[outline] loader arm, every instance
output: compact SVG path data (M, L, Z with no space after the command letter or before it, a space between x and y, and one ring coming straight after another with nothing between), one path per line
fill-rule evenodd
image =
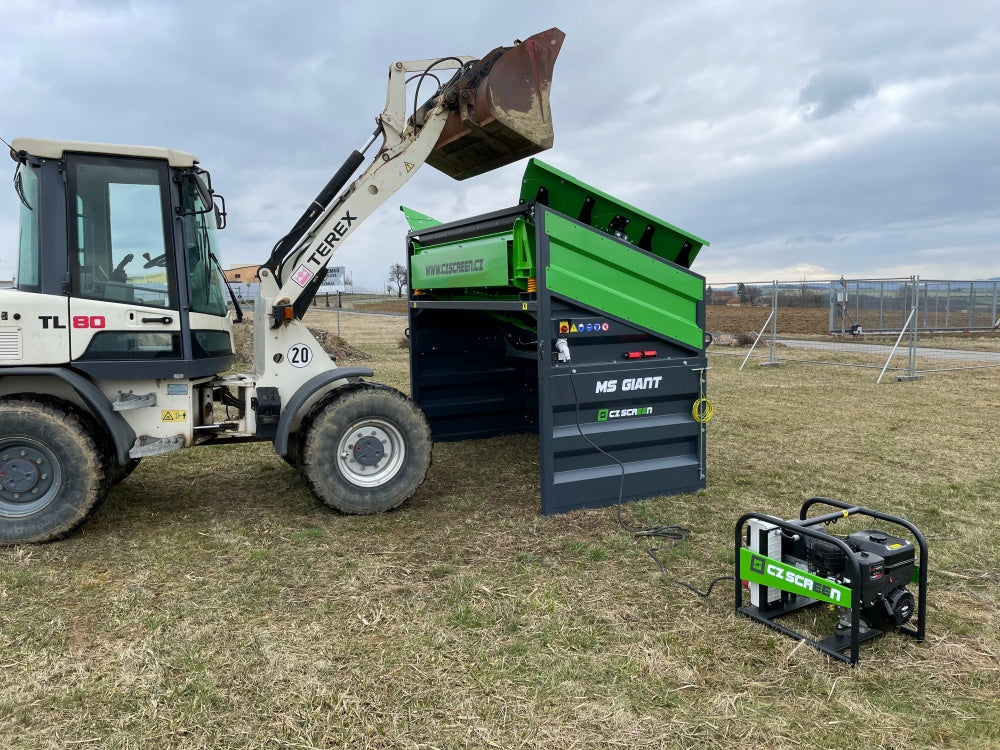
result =
M268 261L260 269L261 297L269 302L272 328L302 319L320 284L334 253L367 218L414 175L425 161L458 180L500 167L550 147L553 133L549 105L549 88L554 64L565 34L554 27L509 47L496 48L481 59L458 57L397 62L390 65L385 108L378 118L376 130L362 149L353 152L288 234L277 243ZM457 70L423 105L407 116L407 76L415 73L421 82L440 69ZM381 147L363 172L340 192L364 161L364 153L381 136Z
M301 319L313 298L334 253L358 227L368 217L410 179L424 162L440 136L451 110L439 100L419 127L411 123L399 129L395 125L402 113L390 111L390 103L379 119L379 126L374 137L383 135L383 145L366 169L338 197L317 213L315 221L292 250L270 269L273 259L261 269L262 297L274 297L279 301L273 311L276 325L290 318L284 309L292 308L292 318ZM398 63L391 69L388 99L403 101L393 90L397 84L403 86L403 73L426 69L427 61L412 63ZM358 166L364 150L353 153L341 171Z

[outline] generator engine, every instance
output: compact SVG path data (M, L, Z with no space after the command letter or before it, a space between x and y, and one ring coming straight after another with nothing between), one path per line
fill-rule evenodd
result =
M910 523L902 519L827 498L813 498L804 504L798 520L783 520L755 513L745 514L736 526L737 568L736 610L853 664L858 660L858 644L894 629L924 639L927 548L921 533ZM831 604L838 615L834 634L817 642L777 622L780 617L819 603ZM915 541L873 528L840 536L829 533L826 526L855 513L901 526ZM844 509L808 519L808 509L817 503ZM743 585L749 593L750 606L743 606ZM917 597L906 586L912 582L919 584ZM918 622L916 629L906 625L916 613Z
M871 529L854 533L842 538L847 544L861 572L862 600L860 604L863 631L869 628L884 630L904 625L914 613L915 599L906 587L913 577L915 566L915 548L911 542L881 531ZM791 539L783 540L782 559L790 564L845 586L851 586L851 566L846 553L839 547L822 539L793 535ZM838 630L850 629L850 609L838 606Z

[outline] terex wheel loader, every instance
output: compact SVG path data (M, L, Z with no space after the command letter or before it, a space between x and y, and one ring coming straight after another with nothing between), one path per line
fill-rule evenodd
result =
M277 453L299 469L318 499L346 513L374 513L397 507L421 485L431 460L431 435L420 408L400 392L368 381L371 369L337 367L301 322L334 254L364 220L426 162L460 181L552 146L549 90L553 66L565 35L556 28L479 58L455 57L394 63L390 66L386 104L366 145L351 155L259 268L260 294L254 309L254 373L222 375L234 362L232 316L215 245L215 231L225 225L225 204L194 156L170 149L19 138L11 143L20 213L19 259L15 288L0 292L0 544L58 539L82 523L108 492L145 457L207 443L271 440ZM430 79L438 81L434 95L417 108L420 87ZM381 147L356 179L368 149L381 138ZM413 110L407 117L407 78L414 79ZM437 76L442 68L454 74L444 84Z

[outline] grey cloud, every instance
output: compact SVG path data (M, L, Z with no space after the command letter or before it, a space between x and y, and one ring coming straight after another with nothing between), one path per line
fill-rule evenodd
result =
M804 119L811 120L825 119L850 108L857 102L875 95L876 90L868 76L859 72L847 70L827 70L813 75L806 86L800 92L799 104L802 106L801 113Z
M353 148L361 146L384 102L386 68L391 61L445 54L476 54L556 24L568 33L552 84L556 147L541 156L547 162L713 242L697 261L698 272L725 279L737 268L751 268L760 279L799 262L844 274L924 272L917 263L970 267L983 277L1000 273L995 237L1000 236L1000 109L1000 46L995 43L994 3L968 1L962 13L941 13L937 4L887 0L875 5L855 0L827 3L772 2L753 6L734 0L679 5L623 0L613 4L584 0L473 6L453 0L426 0L417 12L401 0L362 4L245 2L204 4L196 0L64 3L60 0L12 0L0 32L5 138L23 135L170 146L198 154L229 202L230 226L221 237L224 264L260 261ZM403 261L406 226L397 206L402 203L446 221L515 202L523 163L461 184L426 167L359 230L337 258L360 285L381 286L390 263ZM16 248L18 202L8 185L0 194L0 279L9 274ZM89 55L77 54L79 38L87 38ZM621 28L621 17L641 18L643 22ZM877 88L897 94L872 100Z
M787 240L786 244L790 245L795 244L801 245L808 244L829 244L844 240L844 237L827 234L812 234L808 235L800 234Z

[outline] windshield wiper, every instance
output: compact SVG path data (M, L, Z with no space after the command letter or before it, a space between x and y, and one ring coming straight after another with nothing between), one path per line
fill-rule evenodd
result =
M237 297L224 272L217 258L214 253L210 252L209 255L218 270L227 289L234 306L234 310L236 314L235 322L242 322L244 316Z
M20 163L16 169L14 179L15 192L16 192L22 204L29 210L34 211L33 207L28 202L24 193L22 176L20 170Z

